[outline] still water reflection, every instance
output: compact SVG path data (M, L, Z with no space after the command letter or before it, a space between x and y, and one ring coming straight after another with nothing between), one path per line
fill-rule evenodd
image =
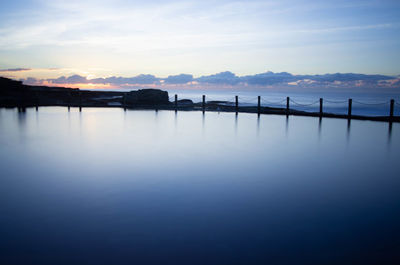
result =
M247 114L158 111L128 111L98 108L68 111L64 108L40 108L37 114L34 109L19 114L14 110L0 109L0 164L2 171L0 182L0 264L389 264L400 260L400 206L400 162L400 129L398 124L346 120Z

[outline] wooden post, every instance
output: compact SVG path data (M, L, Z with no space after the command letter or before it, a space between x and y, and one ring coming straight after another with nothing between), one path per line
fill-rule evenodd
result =
M258 114L260 114L261 110L261 96L258 96Z
M321 117L323 114L323 100L324 99L320 98L320 106L319 113Z
M37 112L38 110L38 96L36 91L35 93L35 106Z
M82 109L82 98L81 91L79 91L79 110L81 113Z
M289 103L290 99L291 98L287 97L286 104L286 112L287 116L289 113Z
M394 112L394 103L395 103L394 99L391 99L390 102L390 120L394 119L393 118Z
M348 118L350 119L352 115L352 99L349 99L348 102Z
M71 93L69 91L68 104L67 102L68 106L67 104L68 112L70 112L70 107L72 99Z
M126 103L127 93L124 93L123 96L123 103L124 111L126 111L127 105Z
M205 110L205 103L206 105L205 100L206 96L204 94L202 97L202 109L204 114Z
M177 111L178 103L178 96L179 95L175 94L175 99L174 103L175 107L175 111Z
M236 114L238 111L238 96L235 96L235 102Z

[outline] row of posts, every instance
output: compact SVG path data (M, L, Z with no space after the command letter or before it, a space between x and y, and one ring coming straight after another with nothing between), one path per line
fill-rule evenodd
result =
M35 105L34 105L37 112L39 109L39 98L36 92L34 96L35 98ZM82 95L81 91L78 92L79 98L79 102L78 107L79 105L79 110L81 113L82 109ZM24 103L23 103L18 106L18 111L20 112L24 112L26 107ZM67 107L69 112L71 107L71 102L69 102ZM73 95L69 94L70 99L73 97L71 96ZM125 107L125 104L124 105Z
M389 117L393 119L394 113L394 106L395 102L393 98L390 101L390 108ZM348 115L347 113L348 118L351 118L352 114L352 99L348 99ZM321 118L323 115L323 98L319 98L319 114ZM260 114L261 112L261 96L257 96L257 113ZM290 112L290 97L286 97L286 114L288 115ZM202 110L204 114L206 107L206 97L204 94L202 97ZM236 114L239 110L239 103L238 96L235 96L235 108ZM175 94L175 101L174 103L176 112L178 109L178 96L179 95Z
M390 102L390 110L389 114L390 118L393 118L394 114L394 106L395 102L394 99L391 99ZM348 99L348 115L347 113L348 118L351 118L352 114L352 99ZM322 118L323 114L323 98L320 98L319 101L319 114ZM290 97L287 97L286 102L286 113L289 114L290 108L290 103L289 105L290 99ZM260 108L260 97L259 95L258 108L259 110Z
M390 101L390 108L389 117L393 119L394 113L394 106L395 102L392 98ZM352 114L352 99L349 99L348 102L348 115L347 113L348 118L351 118ZM319 98L319 114L322 118L323 114L323 98ZM286 114L288 115L290 112L290 97L286 97ZM258 96L257 101L257 113L260 114L261 112L261 96ZM204 94L202 97L202 110L204 114L206 107L206 97ZM235 96L235 108L236 114L239 110L239 101L238 96ZM79 110L81 113L82 109L82 94L79 90ZM175 99L174 103L175 111L179 110L178 109L178 96L179 95L175 94ZM126 95L124 95L123 101L124 99L123 105L125 111L126 109ZM38 104L36 104L36 111L38 111ZM68 111L70 111L70 103L68 106Z

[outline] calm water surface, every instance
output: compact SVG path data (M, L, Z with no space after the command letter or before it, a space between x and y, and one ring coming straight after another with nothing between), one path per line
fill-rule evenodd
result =
M261 105L267 107L286 108L286 98L290 96L290 108L292 109L310 112L319 112L319 99L323 97L323 112L337 114L348 114L348 98L353 99L352 106L352 115L375 116L389 116L390 110L390 100L394 99L396 103L394 105L394 116L400 116L400 92L395 90L391 91L370 91L362 89L351 89L351 92L347 91L326 91L322 90L314 91L298 91L294 90L281 92L275 91L209 91L205 90L201 91L195 90L191 91L187 90L169 90L170 101L174 101L174 94L177 94L179 99L190 99L194 102L202 102L202 95L206 95L206 101L215 101L217 100L228 101L234 104L235 100L234 95L238 95L238 102L240 106L257 106L258 102L257 96L261 96Z
M251 114L184 112L162 111L128 111L98 108L86 109L81 113L74 109L48 107L19 113L15 110L0 109L0 264L400 264L400 125L376 122L322 119L306 117L262 116Z

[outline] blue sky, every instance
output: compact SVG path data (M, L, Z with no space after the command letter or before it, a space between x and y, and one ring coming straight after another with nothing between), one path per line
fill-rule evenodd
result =
M74 0L62 1L51 0L21 1L0 2L0 68L31 68L35 70L10 73L16 77L54 78L62 75L77 74L90 77L131 76L142 74L150 74L161 76L184 73L200 76L229 70L239 75L246 75L271 71L278 72L285 71L297 74L316 74L346 72L393 75L400 75L400 1L341 1L295 1L291 0L269 1L159 1L78 1Z

